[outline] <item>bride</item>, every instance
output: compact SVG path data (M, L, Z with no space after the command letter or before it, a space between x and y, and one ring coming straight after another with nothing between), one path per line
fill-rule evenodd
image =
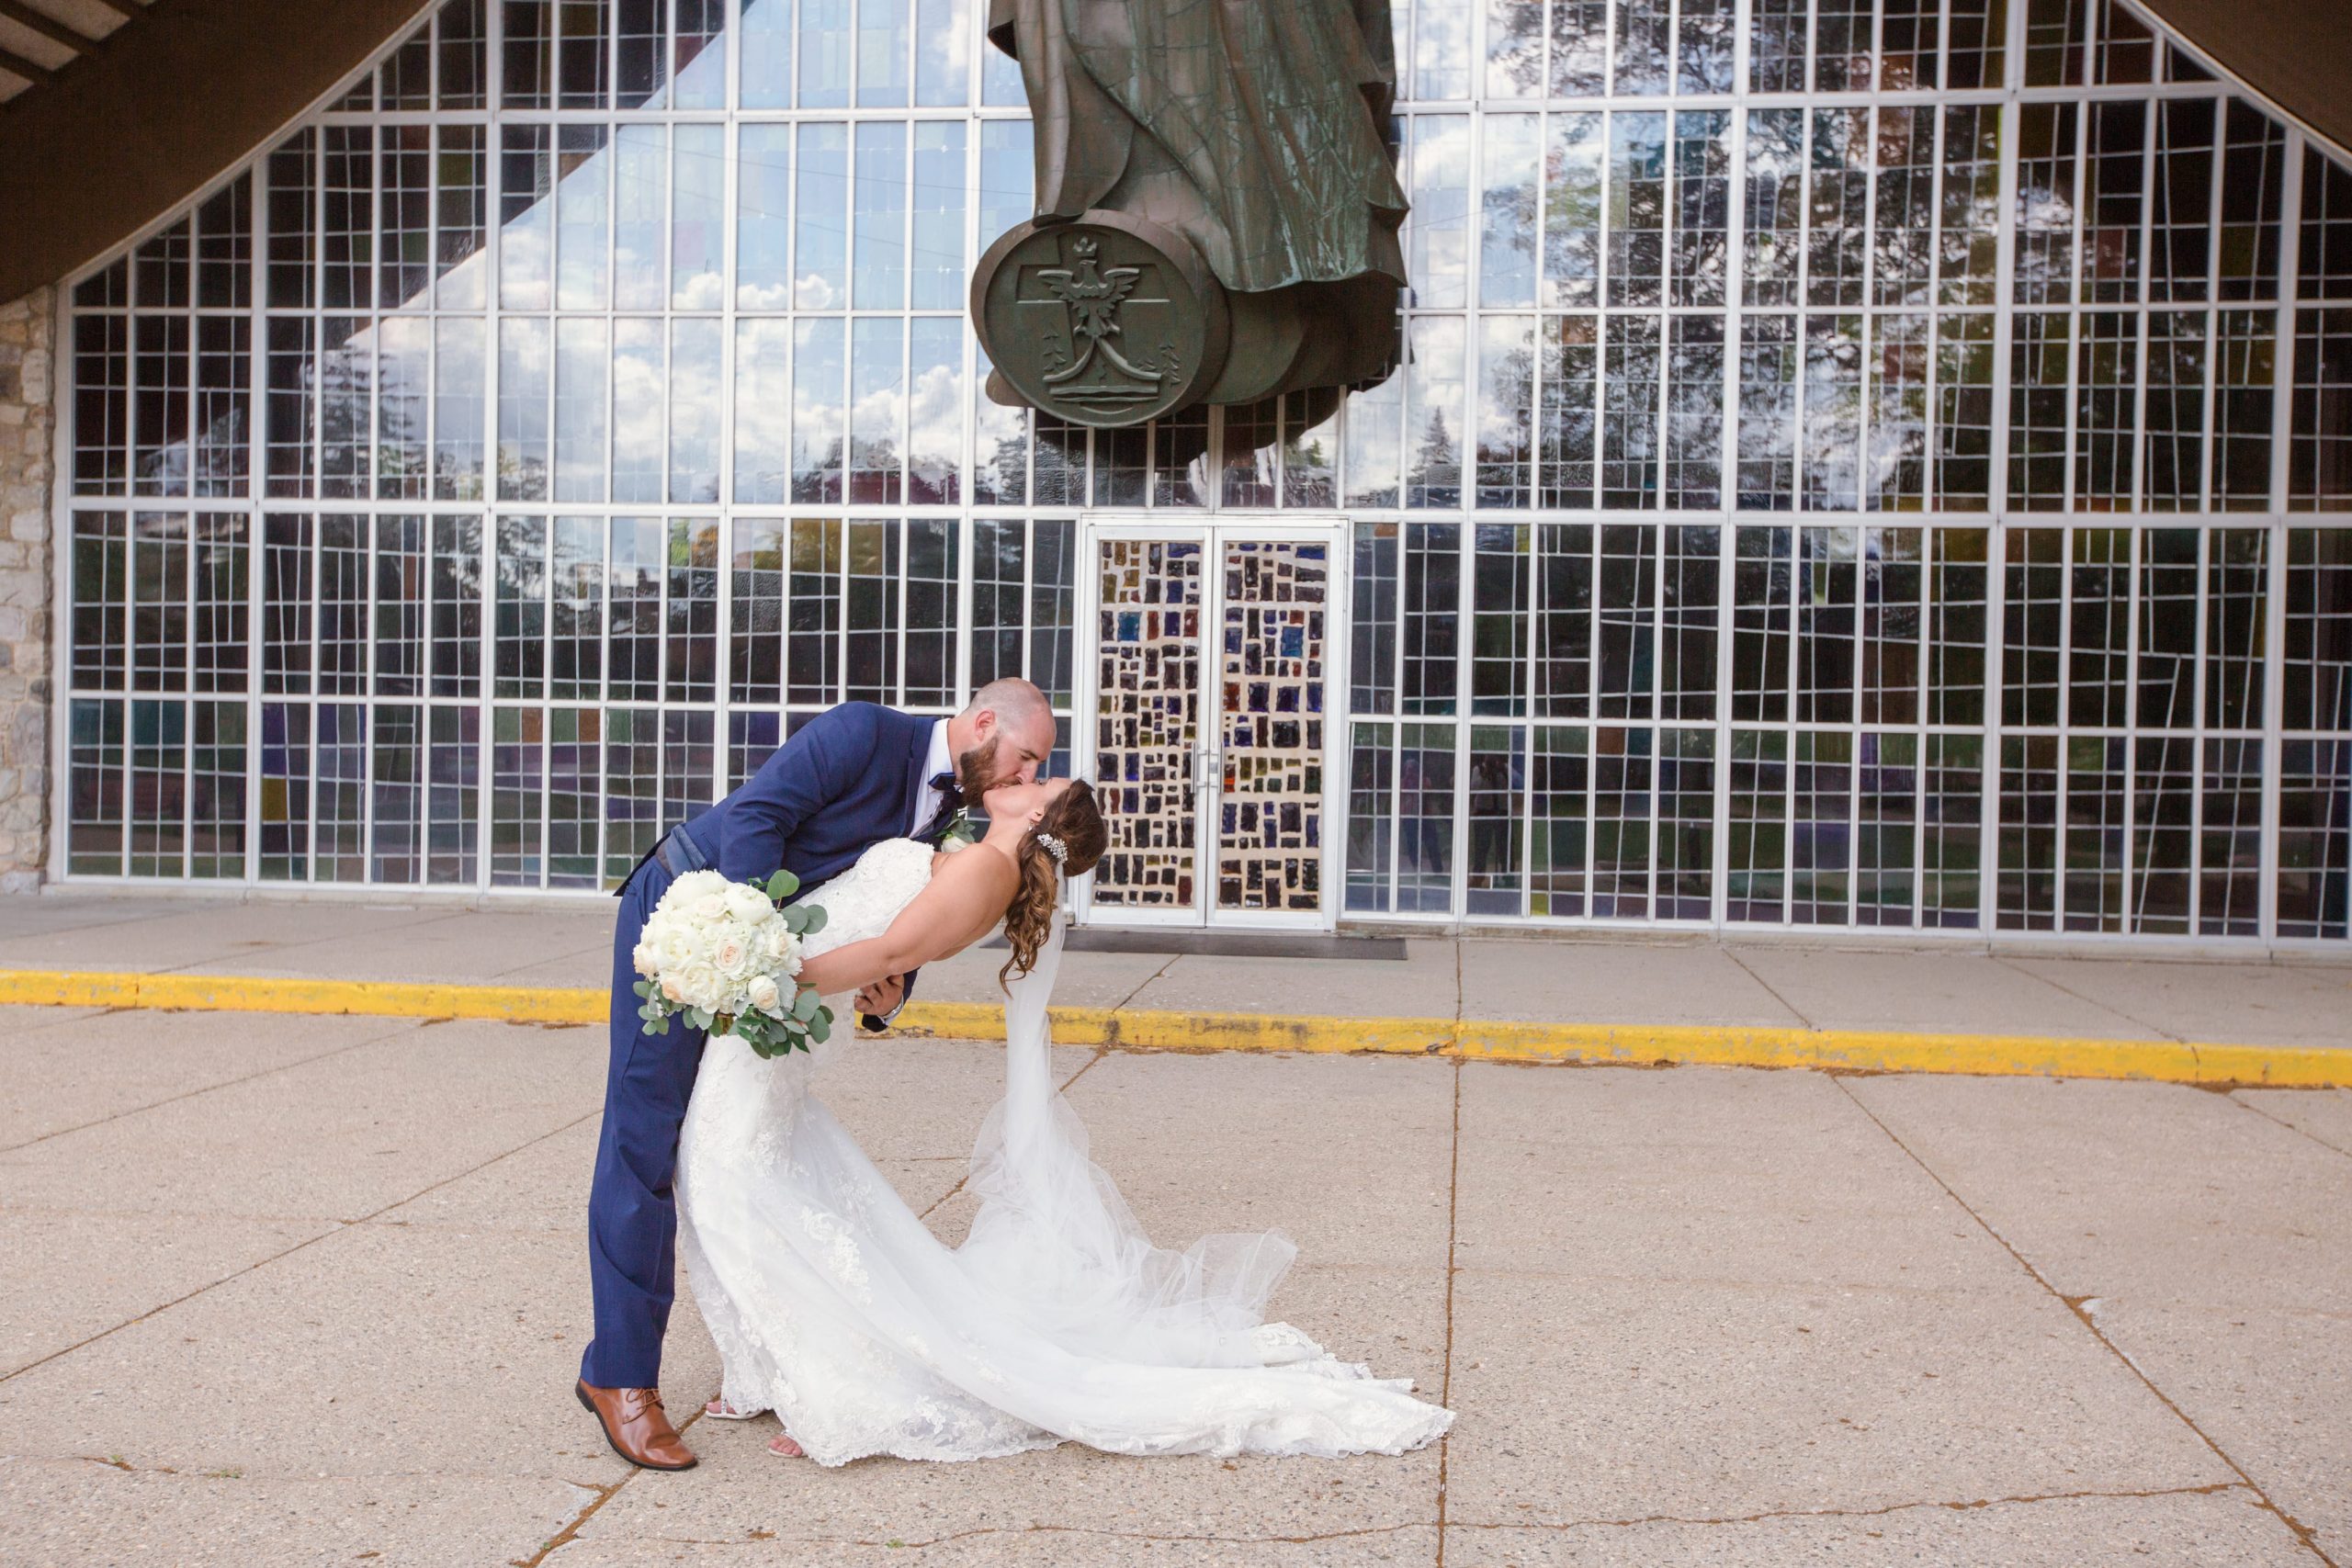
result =
M1055 915L1059 878L1091 870L1106 840L1091 786L1063 779L989 792L987 836L951 853L906 838L880 842L816 896L829 919L806 943L802 984L830 996L961 950L1001 923L1009 942L1007 1094L980 1132L967 1185L982 1201L965 1244L952 1250L938 1243L808 1087L832 1048L763 1060L734 1036L715 1037L705 1051L684 1124L677 1177L681 1256L723 1363L723 1391L707 1413L726 1420L775 1412L786 1431L770 1449L837 1466L871 1454L938 1461L988 1459L1072 1440L1112 1452L1318 1455L1408 1451L1445 1432L1453 1415L1330 1355L1289 1325L1261 1323L1263 1304L1295 1253L1280 1235L1207 1237L1182 1254L1152 1247L1103 1172L1088 1159L1085 1129L1053 1088L1046 1014L1061 948Z

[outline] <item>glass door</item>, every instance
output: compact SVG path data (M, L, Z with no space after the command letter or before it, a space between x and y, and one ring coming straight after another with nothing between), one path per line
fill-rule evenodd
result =
M1181 523L1089 519L1085 531L1080 626L1087 627L1077 738L1079 764L1103 792L1111 845L1080 900L1080 917L1095 924L1329 929L1336 916L1325 854L1338 804L1328 763L1327 694L1338 689L1338 523L1306 525L1235 521Z

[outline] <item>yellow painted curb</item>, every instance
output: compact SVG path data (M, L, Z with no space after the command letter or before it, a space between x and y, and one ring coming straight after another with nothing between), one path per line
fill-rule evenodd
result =
M94 972L0 971L0 1003L16 1004L338 1015L492 1019L547 1023L599 1024L608 1017L605 993L591 989Z
M1724 1026L1615 1025L1385 1018L1354 1019L1066 1007L1052 1010L1055 1039L1064 1044L1143 1050L1385 1055L1452 1057L1519 1064L1708 1065L1888 1072L2087 1077L2308 1088L2352 1087L2352 1048ZM603 1024L608 1016L608 997L597 989L255 977L0 970L0 1004L498 1020L551 1024ZM1001 1006L917 1001L901 1015L897 1032L942 1038L1001 1039L1005 1026Z

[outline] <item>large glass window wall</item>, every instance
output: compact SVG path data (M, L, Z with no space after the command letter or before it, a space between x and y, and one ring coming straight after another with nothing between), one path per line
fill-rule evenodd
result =
M1014 67L978 43L976 0L447 0L339 97L69 293L70 429L59 511L65 657L58 866L68 875L594 890L623 874L662 825L731 786L805 716L852 697L943 713L995 674L1027 673L1069 707L1082 518L1154 512L1333 515L1351 539L1343 828L1326 884L1340 918L1884 928L2297 941L2352 935L2352 171L2112 0L1396 0L1400 167L1410 199L1405 370L1331 413L1301 399L1094 435L990 404L961 300L978 249L1030 209L1030 129Z

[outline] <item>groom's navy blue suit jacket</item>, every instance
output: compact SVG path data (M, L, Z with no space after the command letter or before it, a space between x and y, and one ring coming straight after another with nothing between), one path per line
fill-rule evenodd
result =
M924 824L912 821L925 780L922 772L934 720L865 703L848 703L817 716L794 734L744 784L684 825L710 864L732 880L763 879L780 867L793 871L806 893L847 870L875 841L918 832Z

